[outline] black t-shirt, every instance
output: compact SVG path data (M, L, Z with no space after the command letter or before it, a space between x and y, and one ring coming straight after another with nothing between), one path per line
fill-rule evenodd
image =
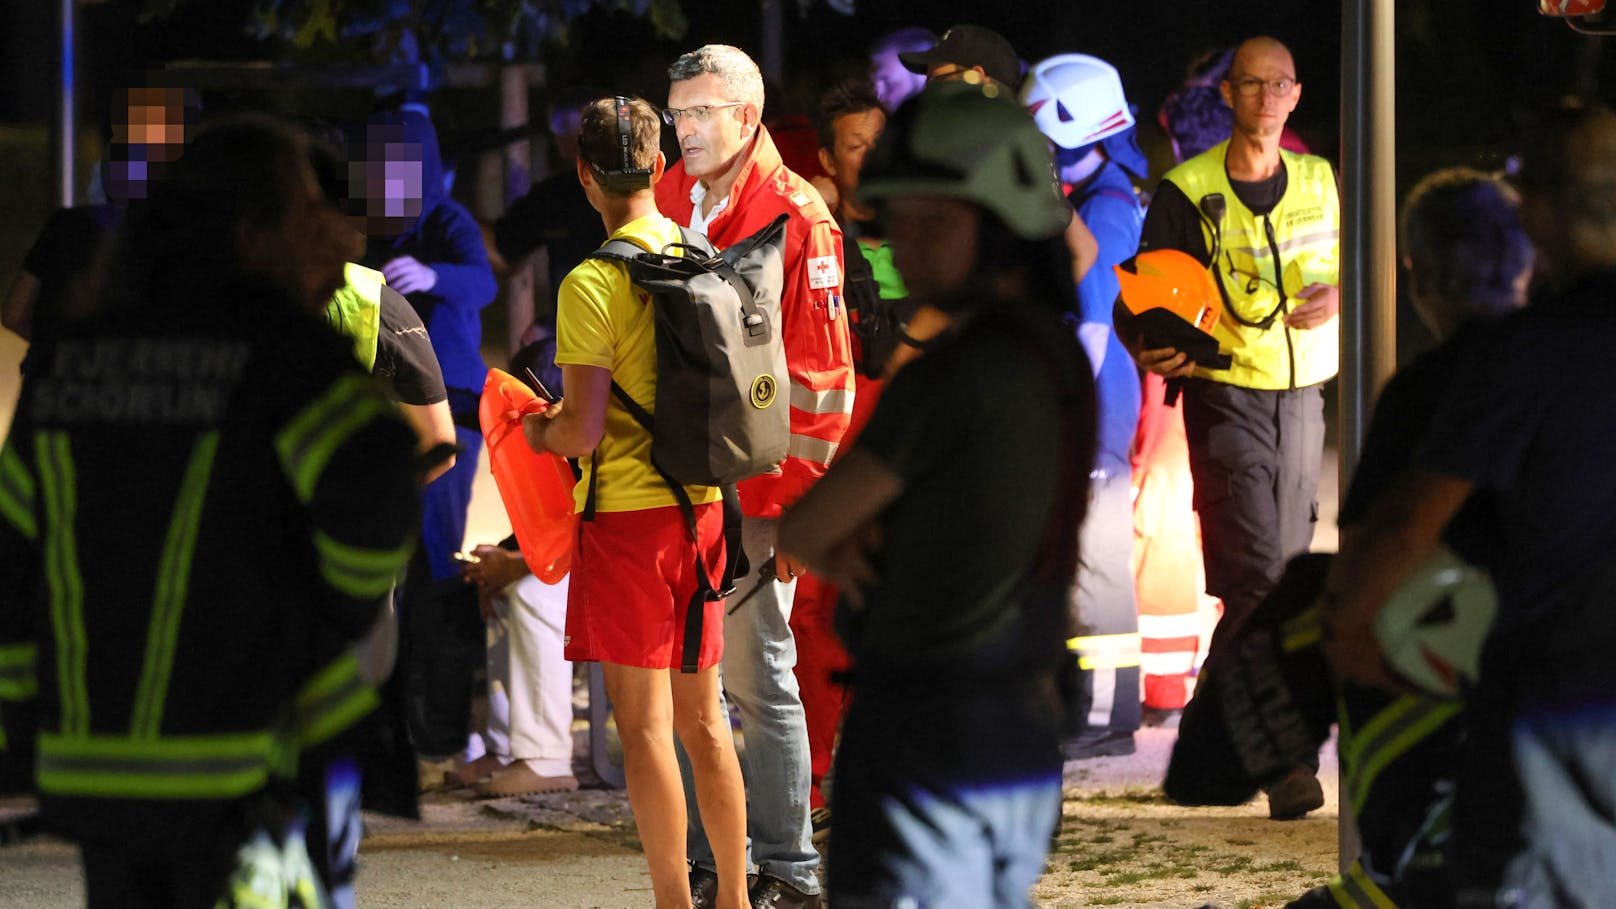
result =
M883 544L874 559L879 582L868 591L864 611L840 610L837 623L862 678L924 678L926 686L972 686L981 680L1037 676L1064 652L1058 614L1052 627L1036 627L1050 618L1028 605L1030 573L1053 508L1070 507L1056 500L1060 471L1074 464L1086 478L1089 452L1070 454L1060 443L1064 415L1061 382L1073 390L1088 439L1095 419L1091 372L1081 349L1053 312L1022 311L1013 326L998 318L979 317L954 338L905 367L892 379L856 444L903 478L904 490L882 516ZM1063 596L1052 611L1065 614Z
M429 405L445 400L447 395L440 368L426 330L418 314L402 295L384 285L381 289L380 328L373 374L387 382L396 400L406 405Z
M582 187L570 169L563 173L550 177L533 186L527 195L516 201L494 225L495 246L508 263L516 264L542 246L546 251L552 285L557 287L567 274L605 241L606 235L599 215L589 204Z
M1343 529L1362 520L1370 508L1412 462L1461 362L1474 350L1482 327L1469 324L1441 345L1425 353L1396 373L1379 395L1351 482L1338 513L1338 522ZM1496 506L1492 493L1479 489L1450 523L1443 537L1450 547L1467 560L1482 565L1493 565L1499 556Z
M1162 180L1147 211L1141 234L1140 251L1159 249L1177 249L1190 254L1203 264L1207 264L1209 253L1202 227L1204 219L1198 206L1200 200L1191 200L1177 184ZM1288 185L1288 175L1282 164L1273 176L1265 180L1252 182L1229 180L1239 201L1258 215L1271 211L1283 197Z
M120 209L104 204L57 209L49 218L26 255L21 268L39 280L39 287L29 319L29 334L33 347L43 351L60 326L62 299L74 279L88 270L103 242L116 226L121 216Z
M1434 472L1467 480L1497 495L1500 557L1493 569L1501 605L1493 636L1524 646L1519 632L1535 624L1544 632L1562 624L1564 610L1580 605L1576 597L1588 569L1616 551L1616 474L1611 467L1616 446L1616 383L1605 380L1588 366L1605 362L1616 345L1616 269L1583 278L1559 294L1487 327L1455 372L1448 393L1432 421L1417 463Z

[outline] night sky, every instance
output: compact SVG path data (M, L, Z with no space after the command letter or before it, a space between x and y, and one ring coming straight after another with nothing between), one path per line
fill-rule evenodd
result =
M1029 62L1060 52L1090 52L1116 64L1139 115L1141 144L1159 147L1153 113L1195 56L1257 34L1272 34L1292 47L1305 91L1291 124L1320 155L1339 158L1341 3L1337 0L1025 0L995 3L936 0L926 3L859 0L856 16L838 14L823 0L776 0L785 3L787 85L769 100L769 114L810 110L822 89L837 78L864 73L866 48L876 37L902 25L924 25L940 33L952 24L967 22L1000 30ZM1458 163L1495 169L1512 149L1529 140L1532 116L1563 97L1616 101L1616 67L1609 38L1589 38L1536 13L1537 0L1397 0L1397 195L1429 171ZM80 7L79 106L85 136L96 137L116 88L128 83L129 73L174 59L285 60L285 49L249 40L240 27L253 0L186 0L174 17L144 26L135 19L145 0L91 0ZM592 12L573 23L566 42L547 47L542 58L554 86L590 84L659 101L666 99L665 65L682 52L711 41L736 44L761 58L761 0L683 0L691 29L677 42L658 39L648 24L622 13ZM0 4L0 133L9 124L32 125L35 138L56 114L56 2L17 0ZM52 183L41 139L0 144L0 158L14 178L0 188L0 207L11 215L0 224L0 280L9 274L50 208ZM497 93L486 88L445 91L430 99L445 150L452 152L496 131ZM373 100L356 90L305 90L272 97L208 97L213 112L244 103L333 119L360 116ZM531 98L537 119L549 94L541 87ZM1416 340L1420 330L1409 321L1399 332Z
M860 71L863 50L878 35L899 25L922 24L940 32L954 22L971 22L1001 30L1028 61L1068 50L1097 54L1119 67L1130 97L1147 120L1196 54L1260 33L1273 34L1293 47L1305 91L1293 123L1323 151L1336 147L1339 93L1340 3L1315 0L1186 0L1126 2L1034 0L990 5L943 0L922 4L859 0L858 13L849 18L816 1L804 11L797 0L786 0L788 106L801 106L834 77ZM1449 148L1507 142L1524 114L1564 93L1611 95L1609 39L1586 39L1535 13L1535 0L1486 0L1457 4L1442 0L1399 0L1399 146ZM134 23L138 0L114 0L81 8L81 102L88 117L96 117L127 70L166 59L275 57L276 48L256 45L237 26L246 3L235 0L190 1L172 20L145 27ZM647 25L623 14L592 13L575 23L568 43L544 54L556 82L590 82L643 93L654 100L666 89L661 68L682 50L715 40L757 51L760 31L759 0L685 0L692 29L682 42L655 39ZM54 3L13 3L0 12L6 78L0 84L0 122L45 122L52 114Z

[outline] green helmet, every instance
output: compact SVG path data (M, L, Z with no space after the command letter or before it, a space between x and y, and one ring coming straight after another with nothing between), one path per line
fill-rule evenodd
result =
M858 193L864 199L914 195L940 195L968 200L990 211L1023 239L1042 239L1060 235L1069 224L1073 212L1059 191L1047 138L1011 94L996 86L957 82L932 83L895 113L864 169Z

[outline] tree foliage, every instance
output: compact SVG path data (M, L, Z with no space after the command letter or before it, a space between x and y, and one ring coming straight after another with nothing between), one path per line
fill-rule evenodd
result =
M259 39L281 41L298 55L315 60L368 60L381 63L442 63L481 60L529 61L538 59L545 42L566 42L571 23L594 10L624 13L647 21L659 36L671 39L683 38L688 25L680 0L252 0L244 5L244 29ZM222 0L145 0L143 20L164 19L184 4L216 3Z

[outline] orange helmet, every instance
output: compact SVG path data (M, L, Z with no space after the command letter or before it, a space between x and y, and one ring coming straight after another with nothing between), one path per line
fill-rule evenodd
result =
M1221 297L1207 268L1190 255L1177 249L1163 249L1144 252L1113 268L1119 280L1122 301L1130 312L1139 316L1152 309L1166 310L1202 332L1210 333L1222 315L1223 307Z

